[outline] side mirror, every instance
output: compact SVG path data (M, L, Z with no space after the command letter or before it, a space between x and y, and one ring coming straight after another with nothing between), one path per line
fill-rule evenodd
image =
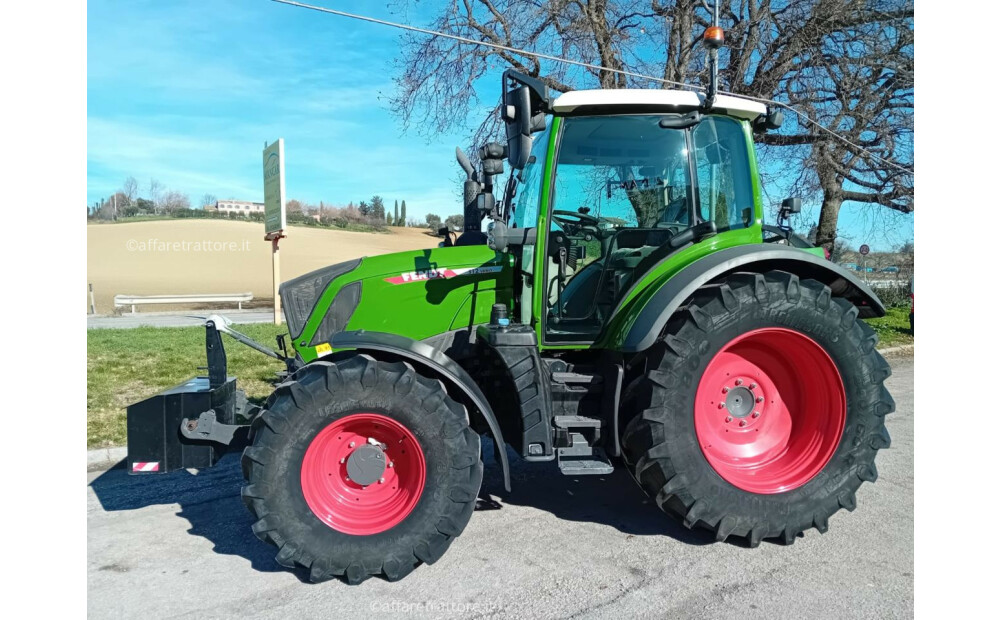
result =
M797 214L801 212L801 199L796 197L791 197L783 200L781 206L780 212L786 215Z
M764 133L769 130L774 130L778 129L782 126L784 118L784 112L779 108L771 108L769 107L765 115L758 117L753 124L753 128L756 133Z
M782 126L784 117L783 111L779 108L773 108L768 110L765 120L765 126L769 129L778 129Z
M513 169L522 169L525 165L531 149L531 113L530 90L527 86L522 86L504 93L501 115L505 122L508 145L508 161Z
M783 199L778 214L778 226L782 231L791 232L791 227L788 222L790 215L800 213L801 209L801 198L789 198Z
M531 145L531 134L542 131L546 128L545 108L548 104L548 88L541 81L508 70L504 74L503 81L504 89L500 115L506 127L508 161L512 169L517 170L523 169L530 155ZM510 80L522 85L507 91L507 85Z

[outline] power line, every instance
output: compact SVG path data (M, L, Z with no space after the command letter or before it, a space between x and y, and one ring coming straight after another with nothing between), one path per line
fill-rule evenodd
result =
M685 88L698 88L693 85L648 76L630 71L608 68L593 64L554 56L469 38L370 17L303 3L292 0L271 0L279 3L336 15L400 29L454 40L469 44L489 47L522 55L574 65L596 70L609 72L638 78L655 80L662 83L679 86Z
M608 68L593 64L525 50L490 42L478 40L400 23L299 2L292 0L271 0L278 3L344 17L422 34L454 40L464 43L488 47L514 53L520 55L569 64L594 70L612 73L690 89L701 89L698 86L619 69ZM912 176L912 170L881 157L821 124L789 104L769 99L719 90L720 94L732 96L762 103L776 105L795 114L801 119L848 145L854 149L873 159Z

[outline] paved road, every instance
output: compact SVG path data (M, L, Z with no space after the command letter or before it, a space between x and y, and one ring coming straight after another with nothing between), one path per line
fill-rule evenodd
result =
M205 320L196 317L220 314L232 320L235 324L258 323L270 323L273 319L273 310L258 311L252 310L232 310L228 311L216 310L192 310L187 312L169 313L146 313L128 314L121 316L87 316L87 329L108 329L112 328L127 329L145 326L160 327L202 326Z
M484 495L490 497L441 560L394 584L373 578L354 588L335 581L313 586L275 564L272 548L257 541L250 530L250 517L238 497L242 481L235 455L228 456L215 468L193 475L181 471L162 478L128 478L121 469L88 474L88 609L90 618L217 617L269 618L292 617L529 617L851 618L913 617L913 366L912 359L895 360L889 387L897 400L897 412L887 420L893 443L877 460L880 476L876 485L864 484L858 495L858 510L836 514L826 535L810 530L791 547L766 542L756 549L714 542L699 532L691 532L661 514L622 471L607 477L564 478L553 467L514 462L514 492L505 498L496 466L488 462Z

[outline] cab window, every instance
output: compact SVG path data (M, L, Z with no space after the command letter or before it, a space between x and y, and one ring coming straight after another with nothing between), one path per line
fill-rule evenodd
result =
M544 295L547 305L545 336L549 342L573 342L594 340L624 294L649 271L685 243L670 241L690 226L712 219L720 231L748 226L752 220L753 200L744 127L737 121L726 117L709 116L691 128L661 127L662 115L568 117L563 124L551 196Z

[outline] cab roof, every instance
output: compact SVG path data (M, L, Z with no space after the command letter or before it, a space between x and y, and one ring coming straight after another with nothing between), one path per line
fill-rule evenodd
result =
M667 111L686 111L700 108L705 98L704 93L682 90L648 89L602 89L571 91L560 95L551 103L551 110L557 114L587 114L590 108L600 108L602 113L609 113L608 108L621 107L626 109L663 107ZM743 119L752 120L767 113L767 108L763 103L729 95L717 95L712 111Z

